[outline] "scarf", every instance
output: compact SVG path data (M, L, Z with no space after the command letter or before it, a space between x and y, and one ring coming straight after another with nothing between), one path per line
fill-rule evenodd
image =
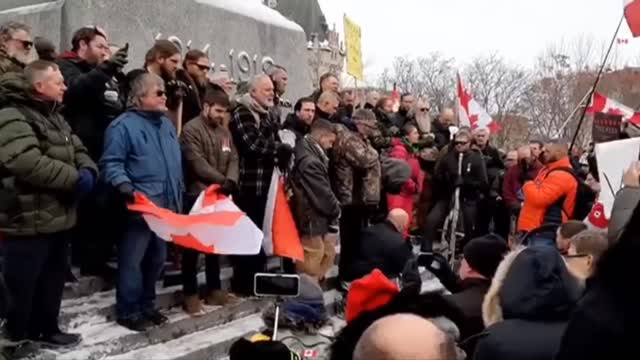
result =
M248 108L253 115L259 127L260 124L260 115L268 115L269 109L265 108L261 105L252 97L247 93L240 97L238 102Z

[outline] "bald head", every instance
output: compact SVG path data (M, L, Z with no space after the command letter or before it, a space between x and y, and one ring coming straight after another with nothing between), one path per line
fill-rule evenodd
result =
M558 142L554 142L552 143L548 143L544 145L543 152L540 160L545 164L549 164L555 162L564 158L568 156L568 147L566 144Z
M353 356L353 360L446 360L455 359L455 349L451 340L431 322L421 317L410 314L397 314L382 318L373 323L362 335L355 348Z
M399 232L404 232L404 231L408 225L409 217L407 213L403 209L395 208L389 212L387 219L397 228Z
M450 108L445 108L440 114L439 119L440 123L445 126L450 126L455 124L455 115L454 111Z

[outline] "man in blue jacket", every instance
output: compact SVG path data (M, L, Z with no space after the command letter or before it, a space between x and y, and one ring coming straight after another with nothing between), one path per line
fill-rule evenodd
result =
M155 74L147 73L139 76L133 81L128 101L132 108L114 121L106 130L104 153L100 163L105 182L116 189L126 203L133 200L134 191L143 194L158 206L177 212L181 211L182 203L183 183L180 148L175 129L170 120L164 115L166 110L166 95L163 80ZM155 309L155 284L161 274L166 256L166 243L154 234L139 215L129 214L124 237L118 243L117 321L121 325L135 331L142 331L153 325L159 325L167 322L167 318Z

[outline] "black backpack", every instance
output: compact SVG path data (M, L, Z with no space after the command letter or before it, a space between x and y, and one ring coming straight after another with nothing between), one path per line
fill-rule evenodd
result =
M573 210L573 214L569 217L568 210L562 207L563 213L571 220L577 220L581 221L585 219L591 211L595 200L595 195L588 185L578 177L573 169L569 167L558 167L560 168L551 169L546 176L555 171L562 171L571 175L578 184L575 205ZM564 197L561 201L564 202Z

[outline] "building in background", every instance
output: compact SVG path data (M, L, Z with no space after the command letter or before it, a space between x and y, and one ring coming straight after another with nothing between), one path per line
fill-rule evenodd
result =
M340 40L340 35L336 30L335 23L330 30L323 12L317 0L278 0L274 2L273 0L265 0L267 4L278 10L281 14L300 25L304 30L307 36L308 45L307 46L308 62L311 79L314 87L318 86L319 79L321 75L327 72L335 73L339 79L342 72L346 53L343 44Z

